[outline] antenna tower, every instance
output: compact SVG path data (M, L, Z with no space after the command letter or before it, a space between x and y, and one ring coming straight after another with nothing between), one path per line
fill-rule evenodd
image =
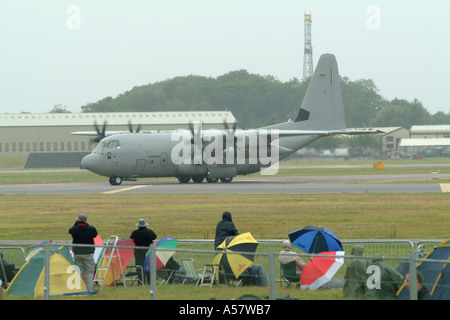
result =
M305 78L310 77L313 75L313 59L312 55L311 32L311 13L307 10L304 15L304 54L303 75L303 79L307 79Z

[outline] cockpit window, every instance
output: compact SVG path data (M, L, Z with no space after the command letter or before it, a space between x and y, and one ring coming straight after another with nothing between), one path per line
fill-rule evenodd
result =
M120 141L118 140L110 140L108 143L106 148L109 149L116 149L120 148Z
M103 141L103 140L94 148L93 153L105 152L106 149L119 149L120 147L120 142L119 140L115 140Z

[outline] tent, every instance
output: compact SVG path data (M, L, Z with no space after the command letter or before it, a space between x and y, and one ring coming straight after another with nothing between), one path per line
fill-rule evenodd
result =
M427 254L424 258L424 260L419 262L416 269L423 274L424 280L424 285L428 288L433 300L450 300L450 240L449 238ZM397 299L401 300L405 299L409 299L410 293L404 284L399 290ZM444 260L444 262L436 262L436 260Z
M76 271L76 268L73 267L74 263L68 248L62 246L56 249L50 248L50 289L49 294L55 296L55 295L72 294L87 293L87 289L84 282ZM31 297L37 297L44 296L45 266L45 249L43 248L30 257L18 272L7 289L6 294L15 295L27 295Z

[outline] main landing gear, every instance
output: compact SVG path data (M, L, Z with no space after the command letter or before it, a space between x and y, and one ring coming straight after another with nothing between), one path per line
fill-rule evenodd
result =
M196 183L202 183L205 179L206 177L206 181L209 183L217 183L219 180L224 183L230 183L233 179L233 177L227 177L213 178L202 176L195 176L191 177L185 176L179 176L178 179L180 183L190 183L188 182L192 179L193 182Z
M205 178L208 183L217 183L219 180L224 183L228 183L232 182L233 178L234 177L226 177L214 178L202 176L191 176L193 177L185 176L179 176L178 179L180 183L189 183L191 179L195 183L201 183L205 180ZM123 180L121 177L113 176L109 178L109 183L114 186L116 186L121 185L121 184Z

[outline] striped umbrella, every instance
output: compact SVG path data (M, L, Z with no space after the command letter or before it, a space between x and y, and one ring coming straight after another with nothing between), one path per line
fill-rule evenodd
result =
M237 279L254 261L254 254L258 245L258 243L250 233L244 233L239 235L226 238L215 250L222 251L216 255L213 260L213 264L218 264L224 267L225 272L232 272ZM238 255L231 252L240 252Z
M302 250L308 253L318 253L326 251L343 251L341 242L337 236L333 233L325 228L310 225L292 232L289 234L289 238L292 244Z

